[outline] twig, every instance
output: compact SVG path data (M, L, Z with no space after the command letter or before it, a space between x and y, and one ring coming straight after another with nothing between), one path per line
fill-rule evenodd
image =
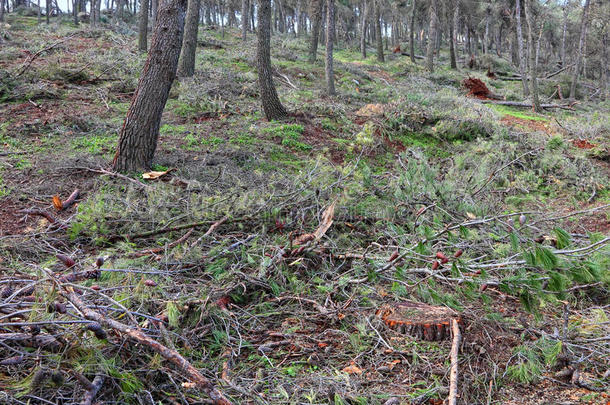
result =
M141 257L159 253L166 249L165 245L164 247L160 247L149 249L139 251L128 254L128 257ZM175 241L167 245L167 249L170 249L178 245L186 240L193 232L193 228L191 228L181 237Z
M486 182L481 185L477 190L473 192L472 197L473 197L477 194L483 189L495 178L498 173L504 169L520 159L525 156L541 150L543 148L538 148L531 150L518 156L517 157L491 173Z
M450 380L450 384L448 401L448 405L457 405L458 389L458 356L461 339L461 334L460 330L459 325L456 319L451 319L451 323L453 338L451 350L450 355L451 359Z
M26 61L22 67L14 77L18 77L22 75L33 62L36 59L43 53L50 50L74 37L77 34L73 34L44 48L35 53Z
M197 245L200 241L208 236L216 230L216 228L225 222L230 218L226 216L213 223L206 232L206 233L199 238L192 244L191 243L190 249Z

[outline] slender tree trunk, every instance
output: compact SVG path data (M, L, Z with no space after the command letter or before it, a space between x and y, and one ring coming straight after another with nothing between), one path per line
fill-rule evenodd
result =
M96 3L102 0L91 0L90 11L90 18L89 16L90 27L94 28L97 24L96 11L96 7L97 9Z
M412 63L414 64L416 63L415 54L415 28L416 6L416 0L413 0L410 29L410 58Z
M113 170L118 171L134 171L151 167L157 144L162 113L168 97L170 89L176 75L176 70L180 53L187 5L187 0L164 0L159 8L157 18L157 25L151 41L151 47L120 134L116 153L113 163Z
M491 4L488 4L486 8L485 27L483 42L483 53L486 54L489 52L489 29L491 18Z
M526 71L526 57L524 49L523 36L522 32L521 11L521 0L516 0L516 7L515 11L516 21L516 32L518 45L519 61L519 68L520 74L522 78L523 90L523 96L525 97L529 96L529 92L528 81Z
M437 0L431 0L430 5L430 18L428 38L426 60L426 66L429 72L434 72L434 53L436 45L437 27L437 18L438 4Z
M601 82L600 89L601 87L601 100L606 101L608 98L608 80L609 62L608 49L609 43L608 36L608 26L606 21L602 29L603 34L602 39L602 59L600 76Z
M458 18L458 4L457 1L454 5L453 14L451 9L449 6L448 9L447 17L449 24L449 31L450 59L450 63L451 69L457 69L456 50L457 52L456 41L456 29L457 25L456 22Z
M563 10L562 34L561 47L560 51L561 67L566 66L566 37L567 33L568 15L568 9L570 4L570 0L566 0L566 1L562 8Z
M196 54L197 40L199 24L199 20L200 0L188 0L188 5L185 23L184 34L177 73L178 77L189 77L193 76L195 70Z
M280 101L273 81L270 51L271 21L271 0L259 0L257 40L257 55L258 77L262 103L265 115L268 120L283 120L288 114L285 108Z
M249 5L249 1L247 0L242 0L241 11L241 19L242 41L246 42L247 37L248 25L249 25L248 20L249 22L248 15Z
M379 0L373 0L375 25L376 35L377 61L384 62L383 38L382 35L381 26L380 7Z
M326 25L326 47L325 70L327 89L328 95L333 96L336 94L334 83L333 54L334 33L335 23L334 17L335 13L335 7L334 0L327 0Z
M139 18L139 40L138 42L140 51L145 52L147 51L148 22L149 5L149 0L141 0L141 4Z
M317 56L317 51L319 40L320 29L322 13L322 0L312 0L310 4L310 14L312 22L312 26L309 50L309 62L313 64L316 60Z
M534 42L534 37L533 33L534 27L534 22L532 18L530 0L525 0L524 4L524 8L527 26L528 26L529 60L530 66L529 66L531 89L532 93L533 109L536 112L542 112L539 98L537 80L537 67L536 60L537 48Z
M151 0L151 24L151 28L154 32L156 28L157 14L159 3L160 0Z
M362 12L361 23L360 44L360 48L362 57L364 60L367 56L366 51L367 22L368 16L368 9L367 0L362 0Z
M590 0L585 0L585 3L583 7L583 13L581 23L579 44L576 56L575 68L574 68L570 90L570 98L573 99L576 97L576 92L578 77L580 73L583 53L583 49L585 48L586 36L588 21Z
M0 22L3 22L4 20L4 4L5 0L0 0ZM48 11L47 13L47 24L48 22ZM48 1L50 0L47 0L47 5L48 3ZM48 10L48 5L47 8Z

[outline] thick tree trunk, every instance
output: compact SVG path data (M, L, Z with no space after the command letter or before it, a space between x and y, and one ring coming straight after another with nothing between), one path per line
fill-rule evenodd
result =
M113 163L113 170L118 171L134 171L151 167L157 144L162 113L168 97L170 89L176 75L176 70L180 53L187 5L187 0L164 0L158 11L156 28L151 41L151 47L119 136L118 148Z
M195 69L196 52L199 23L200 0L188 0L188 5L185 24L183 41L180 56L177 73L178 77L188 77L193 76Z
M242 0L241 11L241 21L242 41L246 42L247 37L248 26L249 24L248 22L249 0Z
M367 56L366 51L367 22L368 16L368 9L367 0L363 0L362 3L361 31L360 34L360 48L362 57L364 60Z
M0 0L0 22L3 22L4 20L4 6L5 0ZM47 12L47 25L49 16L48 18L49 13ZM47 0L47 9L48 11L48 1L50 0Z
M330 96L334 96L336 93L334 83L333 54L334 34L335 23L334 19L335 11L335 7L334 0L327 0L326 25L326 46L325 69L326 82L327 86L327 91Z
M257 43L257 55L258 77L263 108L266 117L269 121L284 119L288 113L280 101L275 87L273 83L270 50L271 22L271 0L259 0Z
M141 4L139 18L139 40L138 42L140 51L145 52L147 51L148 22L149 5L149 0L141 0Z
M322 13L322 0L312 0L310 4L310 14L312 22L312 31L310 40L309 53L309 63L315 63L317 55L317 51L319 40L320 29Z
M524 49L523 37L522 33L521 12L521 5L520 7L521 0L516 0L516 7L515 11L516 19L516 32L518 45L519 61L519 71L522 78L523 90L523 96L526 97L529 95L529 90L526 72L526 57Z
M525 16L528 28L529 58L529 67L531 87L532 94L533 108L535 112L542 112L539 98L537 80L537 65L536 60L537 48L534 42L534 34L533 36L534 25L533 18L531 14L531 9L530 0L525 0L524 5Z
M570 88L570 98L573 99L576 97L576 89L577 85L578 77L580 73L582 60L583 50L585 47L586 36L588 21L590 0L585 0L585 3L583 7L583 13L581 23L579 44L576 56L576 60Z
M415 64L416 63L415 56L415 47L414 43L415 39L415 28L416 6L416 0L413 0L412 11L411 16L410 37L410 56L411 62Z
M384 62L383 38L382 35L381 26L380 7L379 0L374 0L373 7L374 5L375 32L376 30L376 40L377 60L380 62Z
M428 38L426 60L426 66L429 72L434 72L434 53L436 45L437 27L437 18L438 4L437 0L431 0L430 5L430 17Z

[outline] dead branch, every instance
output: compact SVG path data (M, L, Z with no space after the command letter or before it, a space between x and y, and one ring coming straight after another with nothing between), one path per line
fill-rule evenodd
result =
M458 389L458 357L459 349L461 341L461 334L458 321L452 318L451 324L453 339L450 355L451 359L450 380L450 385L448 401L448 405L457 405Z
M513 107L532 108L532 104L527 102L507 101L483 100L481 100L481 103L486 104L493 104L511 106ZM556 109L574 110L573 106L577 103L572 103L568 105L556 104L541 104L541 107L547 109L553 109L558 108Z
M165 245L164 247L160 247L149 249L139 251L128 254L128 257L141 257L159 253L166 249ZM193 232L193 227L181 237L175 241L167 245L167 248L170 249L178 245L186 240Z
M81 405L91 405L96 395L101 388L104 382L105 378L103 375L97 375L94 379L89 385L81 403Z
M61 210L64 210L68 208L74 204L78 198L80 194L80 190L79 189L75 189L72 193L66 200L62 201L61 208Z
M414 55L414 58L417 59L421 59L421 60L425 59L425 57L420 55ZM401 52L401 55L406 56L410 56L410 53L405 52Z
M85 318L93 321L126 335L137 342L147 346L173 364L193 381L193 385L201 387L214 402L216 405L230 405L231 403L208 379L187 360L176 351L168 348L145 334L140 330L134 329L122 323L106 317L96 311L89 308L79 297L70 286L67 286L59 282L56 278L52 277L52 279L59 288L59 293L67 299L83 314Z
M34 335L27 333L0 333L0 342L5 341L18 342L23 346L35 348L39 348L53 352L56 352L61 350L63 346L54 336L47 334L40 334Z
M16 73L15 77L21 76L29 67L34 61L36 59L43 53L50 50L67 41L76 35L75 33L44 48L33 54L23 65L20 70Z

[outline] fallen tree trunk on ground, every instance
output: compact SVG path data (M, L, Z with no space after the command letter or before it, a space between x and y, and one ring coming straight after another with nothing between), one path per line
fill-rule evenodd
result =
M417 59L423 59L421 60L425 59L425 57L420 55L415 55L413 56ZM406 56L410 56L410 53L405 52L401 52L401 55Z
M532 108L532 103L511 101L504 101L486 100L482 100L481 103L486 104L493 104L525 108ZM552 109L556 109L554 108L560 109L573 110L574 103L569 105L555 104L541 104L541 108Z

